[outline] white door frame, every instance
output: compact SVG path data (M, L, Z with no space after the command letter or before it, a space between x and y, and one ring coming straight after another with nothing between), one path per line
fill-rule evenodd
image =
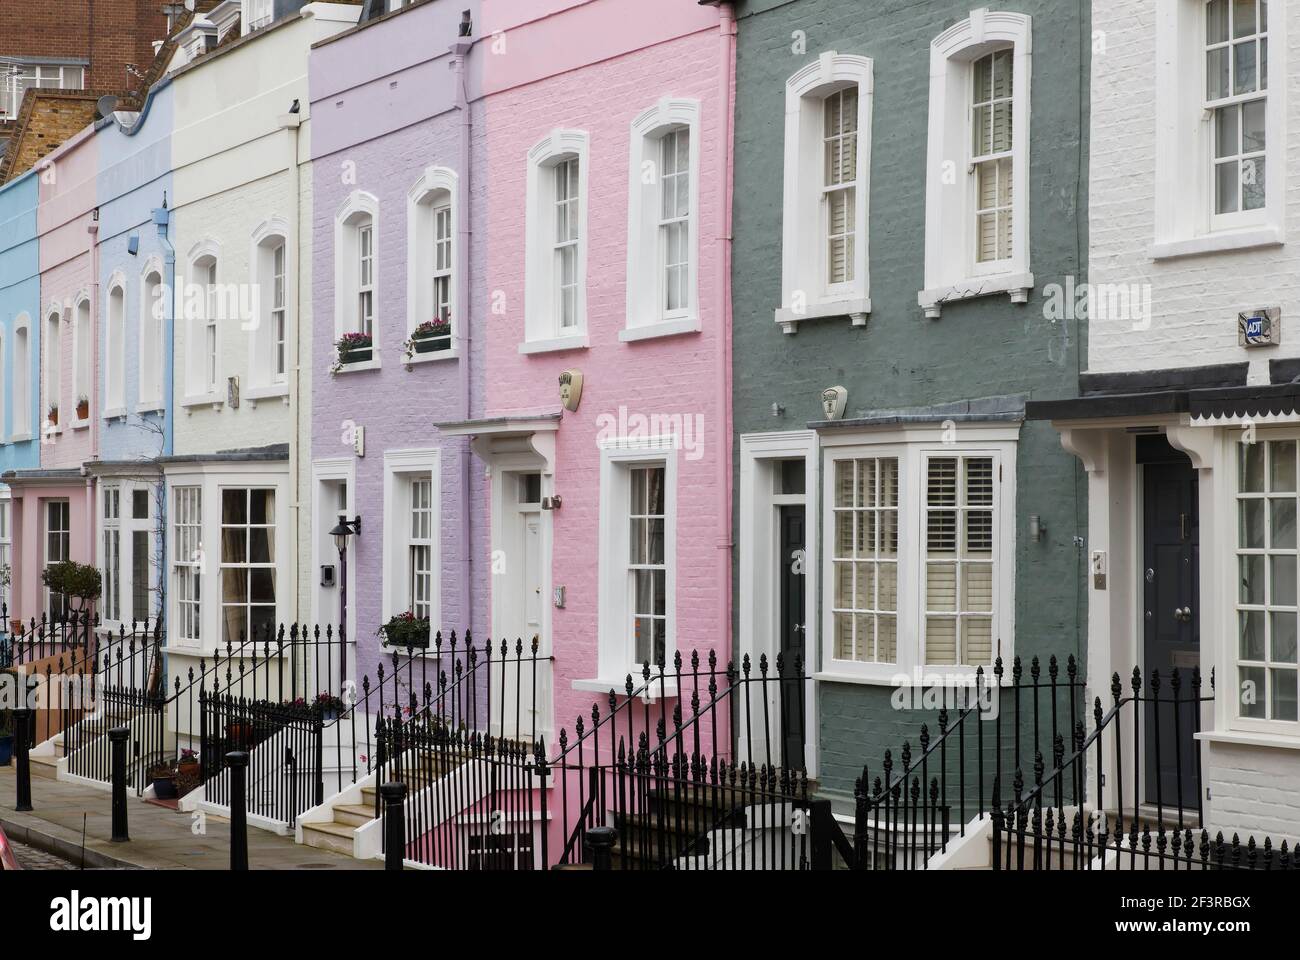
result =
M805 492L803 500L806 509L804 671L808 679L805 686L805 763L810 779L818 776L819 749L817 684L813 677L820 663L818 613L820 551L819 468L819 446L816 431L798 430L740 435L739 512L738 525L739 571L737 666L747 653L754 662L753 672L756 676L758 658L765 654L772 663L779 648L780 592L774 559L779 531L775 522L779 504L792 501L790 497L776 497L771 482L771 461L803 458L805 462ZM737 755L744 755L747 748L743 731L736 731ZM771 712L779 724L779 711Z
M503 632L511 615L509 589L511 548L517 531L516 522L520 514L513 483L501 482L507 474L517 478L519 473L539 473L541 477L541 496L545 498L554 494L554 478L544 458L531 452L514 451L491 454L489 462L491 497L490 547L491 640L496 651L504 636L512 645L515 638ZM552 563L553 525L550 511L540 510L539 552L541 591L539 659L552 656ZM555 728L553 712L553 688L555 671L539 664L536 710L538 735L550 743ZM507 542L507 517L509 518L511 542ZM525 638L525 655L530 653L529 638Z
M312 585L310 604L312 624L317 625L322 623L320 569L324 562L319 524L329 518L331 525L337 520L337 509L332 507L327 510L320 497L322 486L326 483L345 482L347 490L346 512L351 516L356 516L356 493L355 460L349 457L313 459L311 467L311 494L312 516L310 553L312 566L309 574ZM353 554L348 570L347 592L349 600L347 615L347 678L358 682L356 656L356 614L357 604L355 551L350 547ZM338 566L337 553L332 551L329 555L331 562Z

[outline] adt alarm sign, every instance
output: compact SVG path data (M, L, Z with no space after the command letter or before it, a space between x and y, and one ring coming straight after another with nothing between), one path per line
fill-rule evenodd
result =
M1239 313L1238 320L1239 345L1245 347L1273 346L1280 343L1280 308L1267 308Z

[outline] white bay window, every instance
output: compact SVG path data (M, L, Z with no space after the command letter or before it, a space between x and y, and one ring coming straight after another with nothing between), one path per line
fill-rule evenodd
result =
M942 668L947 672L967 673L982 665L987 673L996 658L1010 656L1013 646L1014 590L1015 428L976 424L961 425L970 437L964 444L945 444L936 425L932 441L914 429L908 436L885 434L824 437L826 555L824 671L872 682L889 682L901 673Z

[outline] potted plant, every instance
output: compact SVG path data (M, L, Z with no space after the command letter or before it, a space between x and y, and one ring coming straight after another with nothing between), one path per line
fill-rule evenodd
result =
M422 354L449 349L451 345L451 330L450 313L422 323L413 331L410 341L412 352Z
M48 422L53 427L57 427L59 422L59 408L57 403L49 405L48 412Z
M15 737L12 710L8 708L0 708L0 766L10 766L14 750Z
M350 364L371 361L373 353L373 337L369 334L353 332L343 335L335 344L337 357L336 364L336 370Z
M61 594L69 601L80 601L80 605L71 605L71 613L78 614L87 609L90 604L100 596L102 588L102 575L96 567L69 560L52 564L42 571L42 581L52 594Z
M408 611L393 617L386 623L380 627L378 632L383 638L384 645L399 648L415 648L424 649L428 647L430 636L430 624L428 619L417 618L412 612Z
M84 421L89 419L89 401L88 397L84 395L80 395L77 400L76 409L76 416L79 421Z
M190 777L194 777L199 775L200 769L200 763L197 753L191 749L182 749L181 756L178 763L177 769L179 776Z
M251 745L253 734L253 724L247 720L232 720L227 722L226 733L232 749L248 749Z
M312 707L321 717L324 722L331 722L345 712L346 704L342 698L327 692L320 692L314 700Z
M169 763L160 763L150 768L146 775L152 783L156 798L160 800L176 799L177 795L176 782L176 774L172 767Z

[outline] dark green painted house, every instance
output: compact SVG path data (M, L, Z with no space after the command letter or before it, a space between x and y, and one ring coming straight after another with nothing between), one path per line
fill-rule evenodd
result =
M1016 0L985 10L945 1L746 0L738 3L733 284L737 655L803 654L808 675L806 763L826 795L849 796L865 762L877 773L882 756L936 721L919 696L936 683L961 686L979 666L1020 658L1083 657L1086 493L1078 464L1048 424L1024 420L1025 402L1075 396L1086 331L1047 306L1056 288L1085 282L1088 96L1091 39L1087 3Z

